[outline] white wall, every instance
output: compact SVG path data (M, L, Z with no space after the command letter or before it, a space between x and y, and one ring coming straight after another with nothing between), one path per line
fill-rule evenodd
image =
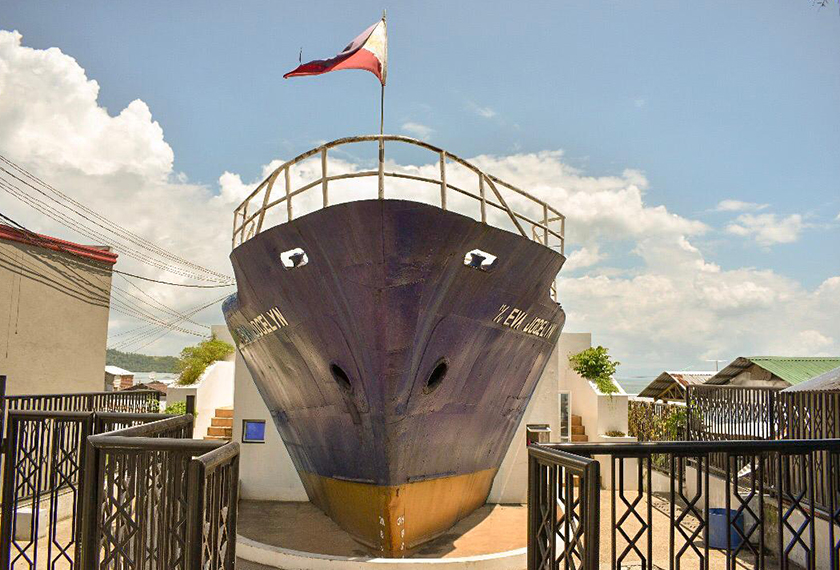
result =
M308 501L307 495L284 444L246 366L241 354L237 351L235 362L234 424L233 441L240 442L240 495L241 499L284 501ZM253 420L266 420L265 444L242 442L242 427L244 419Z
M196 384L185 386L180 386L173 384L167 387L166 403L169 405L186 400L187 395L194 395L196 416L194 425L193 438L200 439L207 435L207 430L209 426L217 408L230 407L234 405L234 377L235 371L234 358L232 354L227 360L216 362L207 367ZM225 325L213 325L211 329L216 338L233 344L233 340Z

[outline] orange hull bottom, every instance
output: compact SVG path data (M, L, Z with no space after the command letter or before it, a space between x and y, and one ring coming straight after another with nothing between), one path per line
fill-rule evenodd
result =
M355 539L366 546L374 553L383 557L404 557L412 549L438 536L485 503L497 469L489 469L468 474L442 477L395 486L381 486L320 476L310 473L300 472L311 501L329 516Z

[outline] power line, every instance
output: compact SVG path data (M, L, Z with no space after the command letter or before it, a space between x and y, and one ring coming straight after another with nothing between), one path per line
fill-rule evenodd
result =
M116 291L112 289L111 310L121 314L139 319L149 323L158 325L150 330L120 342L120 347L129 345L146 338L162 330L164 332L151 342L155 342L173 330L201 337L206 335L176 325L186 320L203 327L189 318L198 312L225 299L227 295L183 314L161 304L169 311L178 316L176 320L167 322L139 307L131 301L119 297L119 293L140 301L137 297L132 296L117 286ZM32 245L49 245L57 246L62 252L75 255L75 252L67 250L60 245L41 236L29 230L24 226L0 212L0 217L20 229ZM105 294L105 289L99 292Z
M140 261L169 272L201 280L210 280L228 283L232 281L231 277L206 268L182 258L139 236L127 229L111 221L51 186L0 154L0 160L19 173L20 176L0 165L0 171L20 183L25 185L61 207L66 209L86 221L112 234L119 239L107 238L78 220L74 220L65 214L56 210L45 202L29 194L27 190L12 181L0 179L3 183L3 189L39 212L88 237L114 243L115 249ZM169 261L153 259L139 252L136 247ZM28 178L44 188L39 187L21 176ZM174 262L182 267L173 266L170 262ZM51 192L62 199L57 199Z
M15 198L31 207L40 213L94 241L111 244L116 251L153 267L189 278L207 281L212 279L207 276L172 267L161 261L151 258L139 251L133 249L119 242L119 238L108 237L93 230L72 219L64 213L56 211L43 201L29 195L23 190L16 186L10 184L4 180L0 179L0 187Z
M137 245L156 252L160 255L167 257L182 264L212 275L230 280L229 276L210 270L180 257L173 253L113 222L86 206L80 203L39 178L22 167L16 164L1 154L0 160L19 172L83 211L111 227L110 228L97 224L101 227L115 233L121 233ZM43 194L44 192L16 176L4 168L0 167L5 172ZM54 201L92 222L96 223L76 210L52 198L50 198Z

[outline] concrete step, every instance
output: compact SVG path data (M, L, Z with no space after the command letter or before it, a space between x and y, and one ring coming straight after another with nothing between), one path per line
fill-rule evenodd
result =
M574 435L585 435L585 427L581 425L572 425L571 428L571 433Z
M571 418L571 422L572 426L581 426L582 424L582 417L578 415L572 415Z
M224 418L234 418L234 412L232 407L226 407L224 408L217 408L215 411L215 417Z
M573 433L571 437L571 441L574 442L589 442L588 437L587 435L575 434Z
M207 436L222 436L228 438L232 438L232 427L223 427L209 426L207 432Z
M212 417L211 420L211 426L222 427L233 427L233 417Z

